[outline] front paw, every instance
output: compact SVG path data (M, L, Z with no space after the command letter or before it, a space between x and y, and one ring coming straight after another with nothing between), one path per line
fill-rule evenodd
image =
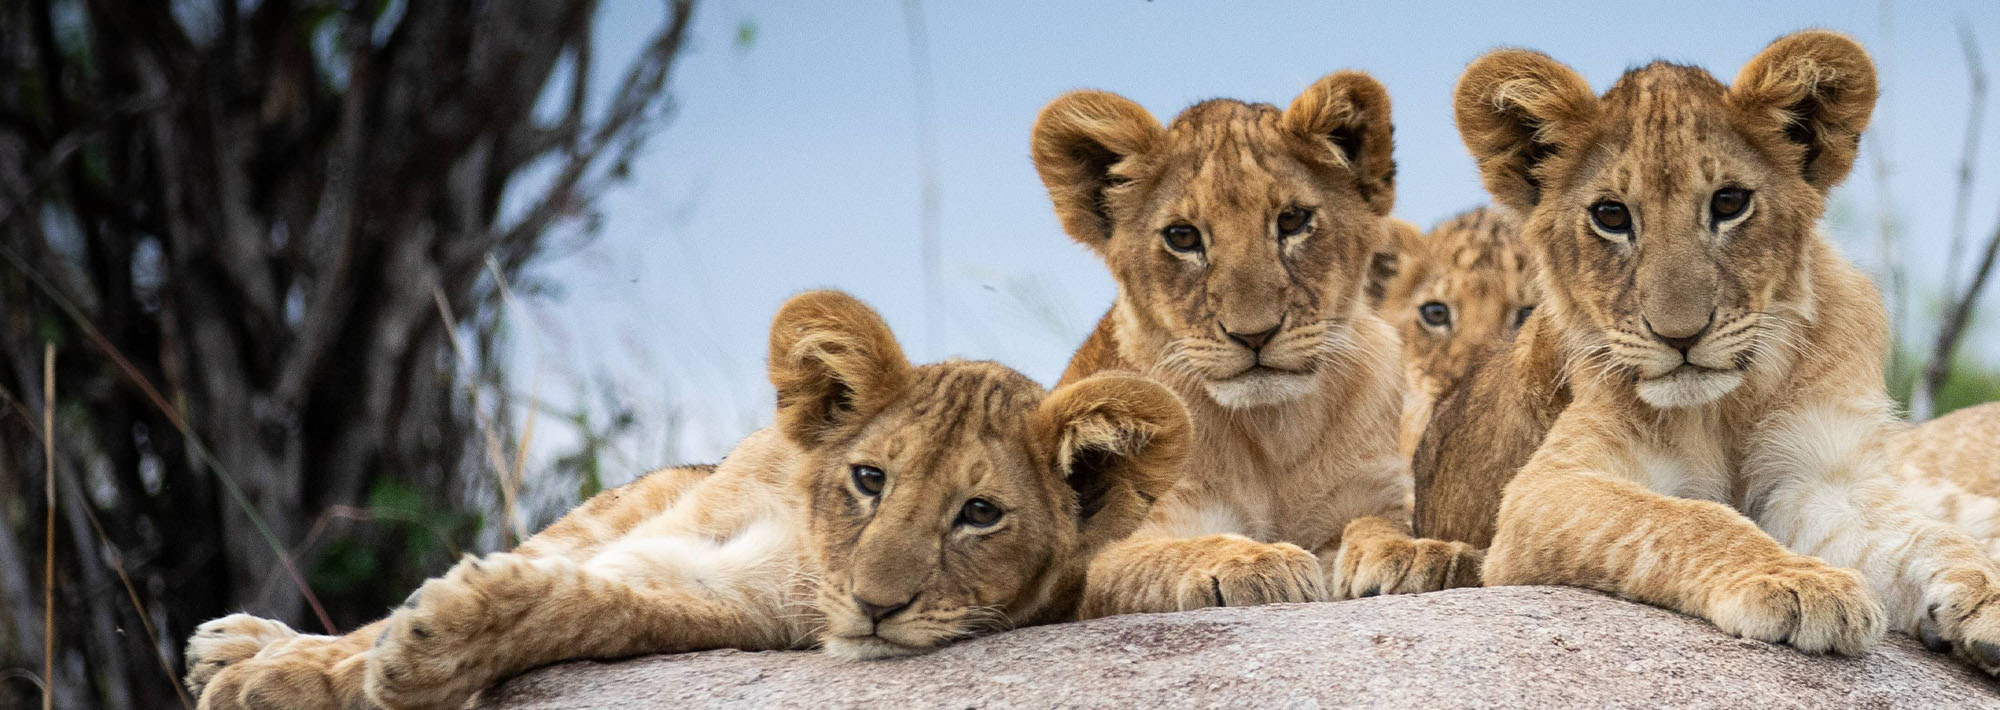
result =
M1885 623L1883 610L1858 573L1826 564L1816 558L1798 557L1727 584L1714 595L1709 618L1722 630L1743 637L1788 644L1807 652L1833 652L1845 655L1859 655L1883 635Z
M1946 651L1990 675L2000 676L2000 587L1986 583L1982 574L1981 579L1973 584L1949 586L1934 596L1927 606L1927 613L1920 623L1917 635L1929 649L1936 651Z
M271 643L298 637L298 633L281 622L239 613L202 623L188 640L185 653L187 672L183 682L197 700L214 677L229 666L254 657Z
M481 559L468 556L444 575L425 582L387 621L366 665L366 693L379 705L396 708L458 708L476 692L495 679L499 651L506 636L552 590L559 567L570 563L562 558L533 559L510 553L496 553Z
M1354 536L1344 538L1330 584L1330 595L1336 599L1372 597L1381 594L1409 594L1480 585L1480 568L1485 553L1463 542L1402 537Z
M1209 556L1205 566L1183 581L1183 586L1199 585L1206 580L1208 587L1202 606L1246 606L1276 603L1321 601L1326 598L1318 559L1311 553L1291 543L1261 543L1243 540L1234 545L1222 546Z

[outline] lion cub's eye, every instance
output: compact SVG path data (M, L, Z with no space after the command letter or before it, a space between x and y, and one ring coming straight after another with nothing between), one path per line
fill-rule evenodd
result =
M1276 224L1279 238L1294 236L1304 231L1309 224L1313 213L1309 210L1297 207L1291 207L1280 212L1277 217Z
M997 523L1002 516L1003 511L996 505L984 499L974 498L966 502L961 509L958 518L959 523L972 527L981 528L989 527Z
M1740 188L1723 188L1713 193L1710 206L1713 217L1717 221L1730 219L1740 215L1748 203L1750 192Z
M1533 312L1535 307L1531 305L1521 307L1516 311L1513 326L1517 329L1523 326Z
M1437 301L1432 301L1422 304L1419 308L1419 316L1425 324L1435 327L1446 327L1450 325L1451 317L1449 306Z
M881 470L872 466L856 465L851 468L852 479L856 488L865 495L872 497L880 494L886 483L886 474Z
M1169 247L1178 252L1191 252L1200 250L1202 246L1200 231L1194 226L1183 223L1177 223L1169 226L1162 230L1163 237Z
M1615 201L1603 200L1592 205L1589 209L1592 218L1598 227L1608 232L1621 233L1629 231L1631 226L1631 221L1628 209L1624 204Z

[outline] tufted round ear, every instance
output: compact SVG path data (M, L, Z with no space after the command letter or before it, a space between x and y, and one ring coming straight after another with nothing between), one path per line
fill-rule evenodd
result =
M1500 204L1525 215L1540 201L1548 159L1580 148L1598 111L1599 101L1585 80L1573 70L1541 53L1518 49L1502 49L1483 55L1466 68L1455 89L1454 112L1461 137L1479 165L1484 185Z
M1122 163L1155 147L1164 135L1164 129L1150 113L1129 99L1103 91L1075 91L1057 98L1039 113L1032 131L1031 150L1035 166L1049 192L1058 217L1066 232L1074 239L1101 252L1115 225L1107 206L1106 192L1133 177L1119 171Z
M1754 137L1764 138L1800 169L1805 181L1824 193L1845 178L1856 156L1860 137L1869 122L1878 92L1874 66L1864 48L1843 34L1821 30L1809 30L1781 37L1763 50L1741 70L1729 92L1729 101L1742 116L1743 128Z
M1364 72L1348 70L1327 75L1308 87L1284 112L1281 122L1290 130L1317 141L1325 141L1355 176L1355 186L1373 211L1379 215L1387 215L1393 207L1396 166L1393 157L1393 127L1388 92L1379 82Z
M1047 448L1051 461L1077 499L1083 549L1088 552L1130 534L1142 522L1154 502L1177 482L1185 465L1192 425L1184 405L1171 391L1151 380L1134 375L1102 374L1057 388L1034 413L1029 428L1032 439Z
M785 302L773 320L769 343L769 378L777 393L777 423L789 439L804 447L826 442L832 435L886 406L903 387L912 369L885 322L870 308L852 296L838 291L825 290L802 293Z
M1379 309L1389 286L1403 270L1416 265L1418 250L1423 247L1425 237L1421 230L1413 224L1401 219L1391 218L1383 221L1384 237L1371 256L1366 292L1371 306Z

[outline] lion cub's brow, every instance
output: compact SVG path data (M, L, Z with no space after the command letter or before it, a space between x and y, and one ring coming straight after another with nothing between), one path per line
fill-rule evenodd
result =
M955 362L918 368L910 392L918 393L886 412L882 420L887 425L878 436L888 447L879 453L892 460L907 475L941 476L952 475L982 475L990 470L986 454L998 447L1023 447L1027 418L1045 395L1041 387L1021 374L989 362Z

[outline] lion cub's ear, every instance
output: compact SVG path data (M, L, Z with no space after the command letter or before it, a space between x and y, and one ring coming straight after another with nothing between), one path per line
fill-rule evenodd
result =
M1155 118L1136 103L1115 94L1099 91L1075 91L1057 98L1039 113L1032 131L1031 150L1035 166L1049 192L1058 217L1065 231L1074 239L1101 252L1115 226L1106 201L1106 191L1134 177L1119 172L1120 164L1157 146L1165 131Z
M1185 464L1191 426L1185 406L1171 391L1151 380L1133 375L1108 374L1092 376L1057 389L1041 405L1030 420L1029 433L1077 496L1082 548L1088 552L1130 534L1142 522L1153 502L1177 482Z
M1483 55L1466 68L1455 89L1454 112L1461 137L1477 161L1485 187L1499 203L1522 214L1530 213L1539 200L1546 177L1543 169L1551 158L1580 149L1599 110L1599 101L1581 75L1541 53L1518 49L1502 49Z
M1823 193L1844 179L1856 156L1860 137L1869 122L1878 92L1874 67L1866 51L1852 39L1832 31L1812 30L1792 34L1774 41L1741 70L1729 92L1729 101L1742 115L1743 127L1752 137L1773 143L1800 168L1805 181Z
M777 422L787 437L803 447L823 443L829 434L872 415L895 398L908 379L911 368L885 322L872 309L850 295L836 291L810 291L794 297L783 305L773 320L769 343L769 377L777 393Z
M1425 237L1418 227L1404 220L1392 218L1383 221L1384 239L1382 243L1371 256L1366 292L1371 308L1379 308L1390 284L1405 269L1414 267Z
M1329 142L1354 175L1358 191L1375 214L1387 216L1393 207L1396 166L1393 157L1393 127L1388 93L1380 83L1364 72L1348 70L1327 75L1306 89L1285 111L1281 120L1286 128L1311 139Z

